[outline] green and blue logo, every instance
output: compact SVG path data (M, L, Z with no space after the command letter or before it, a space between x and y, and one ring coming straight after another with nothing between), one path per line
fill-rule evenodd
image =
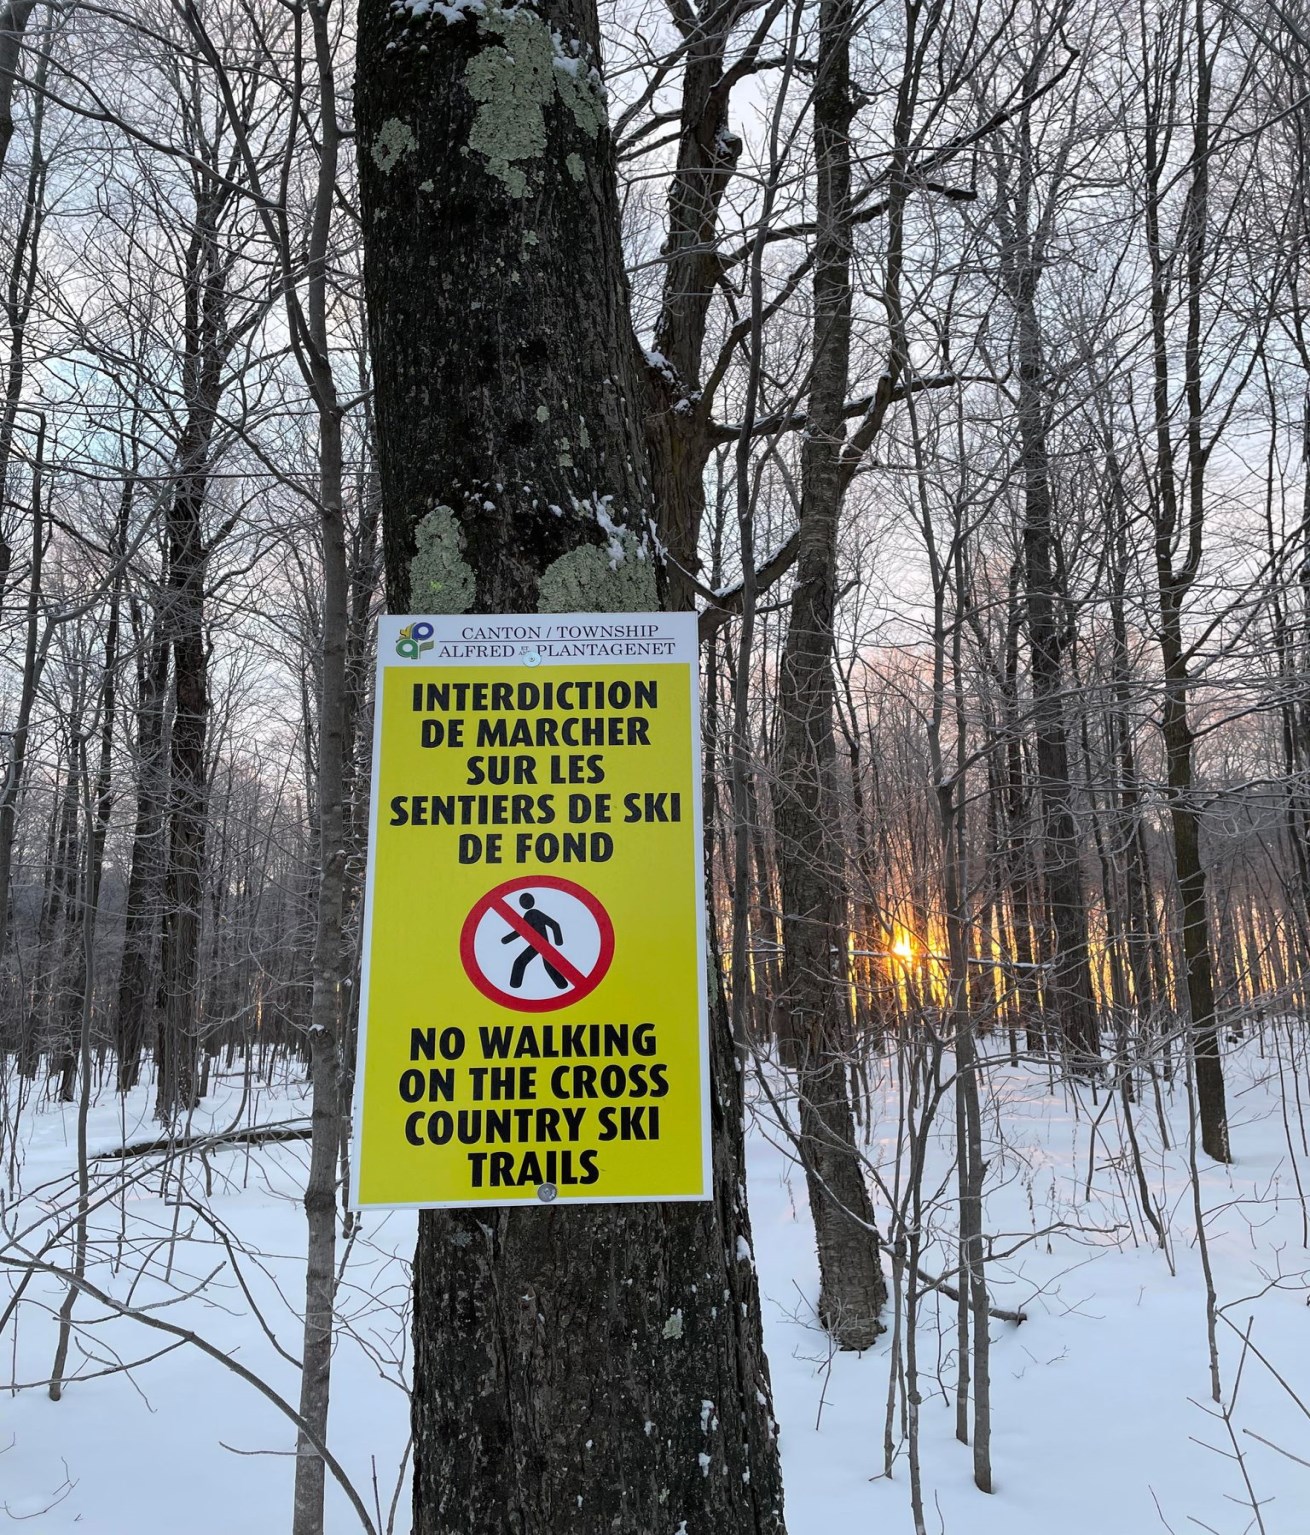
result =
M434 626L428 621L416 621L401 630L396 642L396 654L402 658L413 660L434 648Z

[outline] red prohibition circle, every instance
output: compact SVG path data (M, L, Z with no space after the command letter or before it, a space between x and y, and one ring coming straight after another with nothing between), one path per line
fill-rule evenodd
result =
M516 1011L541 1012L558 1010L582 1000L598 987L610 967L614 950L614 930L609 914L596 896L576 883L556 876L532 875L512 879L493 888L477 901L464 921L460 938L460 958L467 977L481 994L499 1005ZM499 907L497 914L521 931L517 915L508 909L505 899L517 891L536 888L556 889L574 898L586 908L597 924L601 948L591 969L583 974L559 951L538 936L531 939L520 933L545 959L548 950L551 961L570 980L571 990L555 997L523 998L501 988L487 977L476 962L475 941L479 924L488 911Z

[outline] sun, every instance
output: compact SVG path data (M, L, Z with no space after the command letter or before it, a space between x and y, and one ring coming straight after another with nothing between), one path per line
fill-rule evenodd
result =
M908 961L913 957L913 947L909 936L901 933L891 945L891 952L898 957Z

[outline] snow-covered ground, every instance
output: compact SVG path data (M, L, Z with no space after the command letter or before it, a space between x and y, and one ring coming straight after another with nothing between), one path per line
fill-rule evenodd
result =
M1236 1049L1227 1062L1236 1164L1203 1166L1201 1194L1217 1298L1226 1425L1211 1402L1205 1296L1186 1155L1186 1097L1179 1083L1164 1104L1174 1150L1164 1153L1150 1094L1134 1115L1152 1194L1164 1216L1168 1255L1143 1221L1116 1106L1052 1085L1044 1067L988 1062L984 1118L988 1160L986 1229L999 1256L989 1269L993 1303L1028 1317L992 1325L994 1494L974 1489L971 1451L954 1439L954 1304L930 1294L919 1322L926 1529L934 1535L1143 1535L1157 1530L1310 1535L1310 1259L1296 1171L1310 1191L1310 1163L1295 1102L1283 1114L1278 1063L1258 1039ZM0 1399L0 1510L43 1535L269 1535L289 1527L293 1429L276 1404L195 1343L79 1298L64 1399L52 1403L47 1390L65 1287L54 1274L36 1273L0 1340L5 1380L19 1385ZM186 1160L182 1181L156 1157L135 1158L125 1186L95 1209L88 1278L106 1293L207 1342L294 1405L299 1332L304 1221L298 1201L308 1148L297 1142L226 1148ZM750 1144L750 1198L783 1454L790 1535L912 1535L904 1446L889 1480L882 1475L890 1340L861 1357L831 1354L812 1314L817 1283L803 1179L758 1099ZM369 1219L348 1252L342 1334L334 1365L331 1446L383 1529L408 1531L408 1484L398 1485L408 1432L405 1391L412 1214ZM47 1249L54 1211L71 1212L77 1112L69 1107L31 1101L18 1114L18 1167L5 1143L3 1177L18 1182L5 1207L6 1258L67 1265L70 1237ZM248 1082L240 1072L221 1079L191 1129L304 1120L301 1084ZM154 1135L147 1088L121 1101L106 1086L89 1114L93 1151ZM892 1180L897 1100L891 1073L878 1091L869 1155ZM923 1260L934 1275L950 1267L950 1183L928 1222L939 1244ZM936 1136L930 1185L947 1178L955 1134L947 1103ZM360 1527L344 1495L330 1485L329 1530L342 1535ZM0 1281L5 1302L24 1271L11 1266Z

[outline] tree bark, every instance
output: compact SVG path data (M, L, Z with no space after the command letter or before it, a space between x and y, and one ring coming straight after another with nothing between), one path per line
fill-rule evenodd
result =
M137 626L138 658L137 670L136 749L137 795L130 870L125 901L125 924L115 1017L119 1092L127 1092L137 1084L146 1032L147 1007L156 990L155 943L159 927L162 892L164 809L167 779L164 761L164 715L170 651L155 619L155 635L148 637L143 625Z
M730 36L744 9L736 0L713 0L696 15L676 5L669 6L686 50L681 83L678 157L669 188L667 230L663 248L665 276L660 312L654 330L654 351L647 365L647 431L662 538L668 555L671 606L691 607L694 579L700 568L699 541L705 506L705 468L714 443L710 430L714 392L701 389L703 355L708 315L722 267L717 247L719 208L741 153L741 141L730 131L728 113L731 82L724 69Z
M1160 101L1148 105L1144 138L1147 160L1146 236L1152 264L1151 311L1156 464L1154 549L1164 693L1160 723L1166 758L1166 784L1181 920L1183 959L1203 1151L1222 1163L1230 1160L1225 1088L1215 1012L1210 923L1200 842L1201 818L1194 792L1193 731L1189 713L1191 678L1183 622L1184 603L1199 571L1203 552L1207 455L1203 442L1205 384L1201 354L1211 146L1209 104L1214 58L1210 50L1204 0L1196 0L1196 104L1188 190L1177 243L1182 257L1186 323L1183 394L1186 413L1186 521L1179 494L1169 384L1168 334L1170 274L1161 244L1160 207L1171 171L1159 139L1164 129Z
M335 1314L337 1175L342 1107L340 1019L347 960L342 931L346 896L346 759L349 730L347 654L351 615L343 485L342 412L332 368L328 319L328 260L341 139L327 0L321 0L311 13L314 74L318 91L318 173L307 244L306 296L303 308L295 291L295 270L289 245L283 247L289 325L302 331L301 369L316 409L318 432L318 499L324 582L318 711L317 797L319 878L312 963L313 979L309 1044L313 1132L304 1201L307 1223L307 1257L300 1415L306 1427L299 1434L292 1535L322 1535L326 1464L313 1445L326 1443Z
M46 436L46 415L37 411L31 494L32 537L25 619L24 662L17 715L9 737L3 784L0 788L0 959L8 942L12 869L31 718L51 631L39 638L42 560L50 532L42 517L43 470ZM4 307L9 330L4 396L0 411L0 507L7 502L14 440L26 376L26 340L39 264L39 247L45 214L46 165L41 150L48 49L43 52L36 76L37 93L32 126L32 155L25 198L6 287ZM0 12L0 169L12 131L11 104L21 38L32 6L12 5ZM0 578L7 578L13 553L6 538L0 533Z
M1047 423L1050 412L1047 364L1036 298L1049 240L1045 217L1032 212L1035 192L1030 124L1025 113L1017 128L1013 165L1004 151L997 149L998 198L994 216L1001 235L1000 273L1015 317L1019 451L1024 500L1022 540L1026 623L1030 648L1033 720L1046 892L1053 942L1048 997L1073 1064L1094 1065L1099 1053L1099 1028L1089 962L1088 930L1064 704L1064 654L1066 639L1058 612L1064 596L1057 554Z
M1028 844L1029 794L1023 758L1018 699L1020 616L1018 597L1018 566L1010 571L1004 668L1002 682L1002 734L1005 747L1004 768L997 772L1002 781L1005 828L1004 866L1010 889L1014 980L1027 1051L1046 1049L1046 1028L1038 979L1041 970L1033 940L1032 913L1033 902L1031 861Z
M855 1140L845 1055L851 1045L847 1005L849 932L843 847L838 809L833 640L837 542L843 495L842 456L846 441L844 408L849 370L852 298L850 263L850 37L854 13L848 0L823 0L820 9L814 105L816 239L814 275L814 360L804 445L796 577L777 688L782 740L776 787L777 852L783 905L785 1052L796 1071L801 1145L820 1266L819 1317L840 1348L867 1349L879 1334L885 1291L873 1209Z
M203 516L209 481L211 447L223 385L223 369L229 338L226 331L226 265L219 247L218 224L224 197L202 184L196 194L196 216L187 251L184 349L182 391L187 411L179 444L177 481L167 512L168 564L165 613L173 660L174 710L170 740L170 802L162 958L164 1005L158 1036L157 1112L165 1120L196 1103L198 1095L199 949L208 795L206 744L210 708L205 603L208 550L204 541Z
M0 8L0 171L3 171L8 149L14 132L13 101L18 78L25 30L35 6L35 0L8 0L7 4Z
M24 624L23 666L18 708L9 737L3 782L0 786L0 959L4 956L10 928L10 899L14 848L17 836L19 803L24 781L32 713L44 667L50 631L41 634L42 573L43 559L49 532L43 513L43 478L45 443L45 420L41 418L34 457L31 502L31 550Z
M592 0L554 0L538 9L483 6L421 20L380 0L362 0L357 90L366 283L375 374L388 601L394 610L480 611L625 610L659 605L641 365L629 325L610 137L599 87L599 32ZM423 1212L415 1262L414 1535L552 1535L685 1529L688 1535L761 1535L782 1530L781 1493L743 1185L741 1099L729 1032L718 1017L713 1040L714 1199L704 1204Z

